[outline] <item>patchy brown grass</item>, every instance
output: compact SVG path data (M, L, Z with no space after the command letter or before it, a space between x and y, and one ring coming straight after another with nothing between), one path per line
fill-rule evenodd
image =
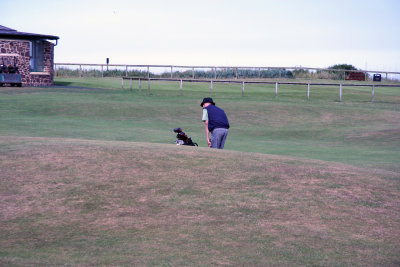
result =
M400 174L395 172L356 168L349 165L268 155L140 143L91 141L67 139L0 137L0 264L5 265L175 265L318 265L395 266L400 263Z

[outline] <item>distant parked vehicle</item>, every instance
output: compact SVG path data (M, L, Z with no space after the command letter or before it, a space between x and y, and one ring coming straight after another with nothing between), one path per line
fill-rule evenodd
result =
M374 74L373 77L373 81L380 82L381 82L382 79L381 74Z
M19 70L17 66L17 60L14 56L14 66L12 65L6 66L5 61L4 63L4 58L2 58L2 63L0 66L0 86L4 86L8 84L11 86L15 86L20 87L22 86L22 81L20 73L19 75Z

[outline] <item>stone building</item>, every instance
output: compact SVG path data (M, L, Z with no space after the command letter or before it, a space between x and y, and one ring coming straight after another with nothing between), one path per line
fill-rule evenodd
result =
M59 37L55 36L39 34L20 32L0 25L0 65L12 66L17 65L21 77L23 86L49 86L54 84L53 76L54 72L53 66L54 58L54 47L57 43ZM55 41L55 43L48 41L50 40Z

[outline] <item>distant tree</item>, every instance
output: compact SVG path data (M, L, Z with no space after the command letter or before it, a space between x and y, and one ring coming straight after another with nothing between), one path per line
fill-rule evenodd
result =
M338 64L328 67L328 69L336 69L351 70L357 70L357 68L352 65L348 64Z
M328 67L328 69L337 70L357 70L357 68L352 65L348 64L338 64ZM337 72L329 71L330 74L335 73L335 75L336 77L332 79L337 79L341 80L345 79L345 76L349 75L350 72L346 72L342 73L343 72Z

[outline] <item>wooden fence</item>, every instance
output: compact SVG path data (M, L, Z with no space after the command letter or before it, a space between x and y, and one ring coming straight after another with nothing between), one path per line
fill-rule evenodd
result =
M375 87L400 87L400 84L383 84L379 83L373 84L361 84L339 83L315 83L293 82L271 81L237 80L206 79L185 79L163 78L154 78L132 77L122 77L121 81L121 85L124 90L125 86L125 80L130 81L130 90L133 91L133 80L138 80L138 88L141 92L142 88L142 81L147 81L147 90L149 95L151 91L151 81L170 81L179 82L179 90L182 95L183 82L198 83L210 83L210 97L213 93L213 87L214 83L230 83L241 84L241 93L243 97L245 93L245 84L275 84L275 97L278 97L278 89L279 85L296 85L307 86L307 100L310 100L310 90L311 86L335 86L339 88L339 101L343 101L343 87L371 87L371 102L373 102L375 97Z

